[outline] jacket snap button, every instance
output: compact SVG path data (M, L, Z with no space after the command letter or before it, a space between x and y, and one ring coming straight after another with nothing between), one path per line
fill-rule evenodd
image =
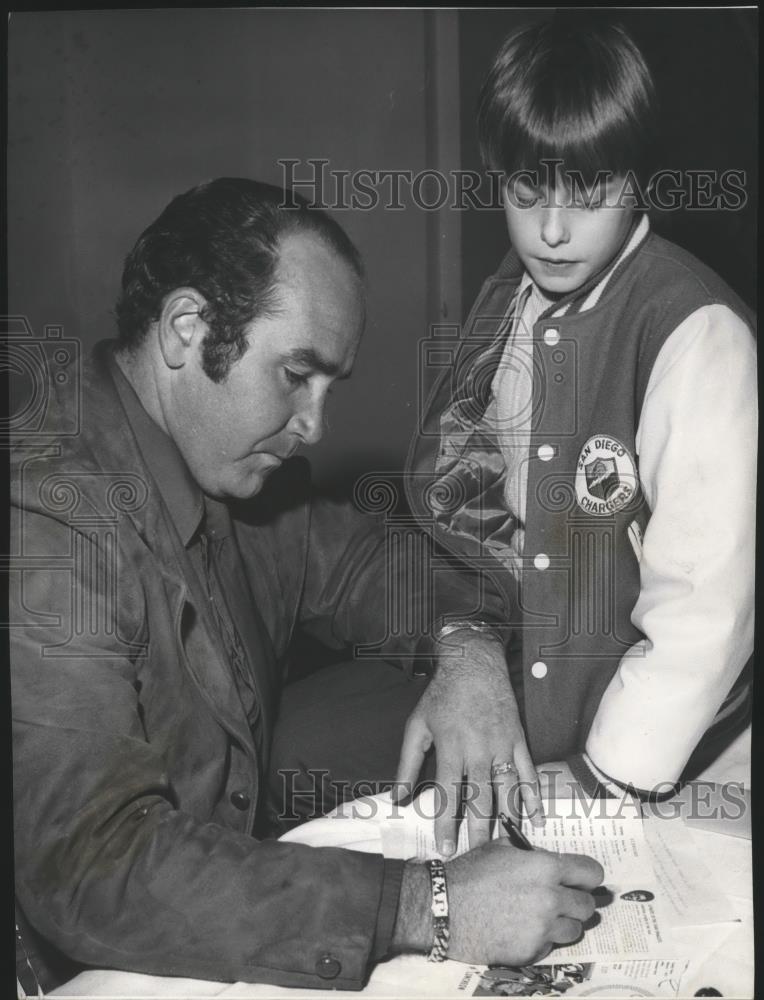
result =
M550 564L550 559L548 555L544 553L539 553L534 558L534 565L536 569L542 571L547 569Z
M240 791L231 793L230 800L234 807L242 811L248 810L250 806L250 799L248 795Z
M341 971L341 964L337 958L330 954L324 954L316 963L316 973L323 979L333 979L337 977Z
M553 446L549 444L542 444L537 450L538 457L543 461L549 461L553 459L555 452L555 450Z
M434 663L430 660L416 665L412 670L412 675L417 678L428 677L432 676L434 669Z
M537 679L542 679L546 676L548 669L547 665L542 661L537 661L532 665L531 670L532 676Z
M549 346L554 346L558 344L560 340L560 335L558 329L554 328L547 328L544 333L543 338L545 343Z

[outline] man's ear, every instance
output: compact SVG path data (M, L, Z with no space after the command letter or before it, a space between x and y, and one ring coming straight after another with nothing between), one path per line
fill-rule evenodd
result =
M207 301L197 290L190 288L180 288L174 290L166 296L159 319L158 330L159 344L165 364L174 370L184 366L205 337L209 329L208 324L199 316Z

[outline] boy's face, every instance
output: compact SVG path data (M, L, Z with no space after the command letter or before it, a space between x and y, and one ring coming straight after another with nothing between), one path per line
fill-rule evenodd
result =
M558 297L569 294L584 284L616 255L624 240L633 218L634 207L618 203L618 196L622 189L623 178L612 177L591 200L559 182L555 188L534 188L530 183L520 179L510 179L504 190L504 204L510 240L534 282L549 296Z

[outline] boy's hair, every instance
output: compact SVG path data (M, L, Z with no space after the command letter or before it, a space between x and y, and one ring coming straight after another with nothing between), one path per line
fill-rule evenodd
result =
M557 14L552 19L520 28L506 39L485 81L479 101L478 132L482 157L486 168L510 174L520 170L536 170L544 160L563 160L563 171L578 171L589 182L603 169L617 175L633 171L641 185L648 180L654 154L655 132L655 102L653 81L640 50L621 27L581 13Z
M202 365L210 380L221 383L246 350L246 328L256 317L271 315L277 306L275 297L280 238L295 232L312 233L331 249L362 279L363 267L359 253L340 225L319 209L313 208L294 192L243 178L221 178L203 183L174 198L155 221L142 233L126 260L122 278L122 289L116 307L120 344L129 350L141 343L151 324L159 318L165 296L177 288L193 287L207 299L201 315L210 327L202 348Z

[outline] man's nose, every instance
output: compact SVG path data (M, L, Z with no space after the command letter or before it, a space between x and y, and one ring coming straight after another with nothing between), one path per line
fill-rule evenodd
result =
M566 209L557 205L544 206L541 224L541 238L548 246L553 247L567 243L570 237L569 232L569 226Z
M324 410L326 398L324 394L314 397L294 414L290 423L290 430L301 438L306 445L315 445L322 439L324 422Z

